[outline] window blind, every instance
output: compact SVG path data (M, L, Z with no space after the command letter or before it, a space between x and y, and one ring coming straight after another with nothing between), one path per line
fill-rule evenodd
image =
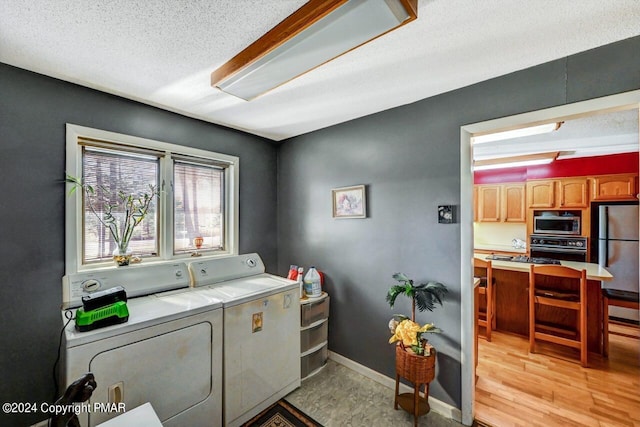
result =
M196 250L223 250L225 241L224 230L225 219L224 214L224 181L225 167L209 164L199 164L192 161L174 160L174 181L173 185L174 197L174 252L178 253ZM195 245L198 241L202 242L201 249Z
M150 185L159 186L159 156L149 151L142 152L122 151L87 145L83 147L83 161L82 178L85 183L92 186L95 191L94 195L84 195L83 204L84 208L83 223L83 262L90 262L111 258L116 245L107 227L93 214L95 210L102 219L109 205L113 206L112 212L120 228L125 212L118 196L120 191L126 194L141 195L150 193ZM158 210L156 201L151 206L145 219L136 227L129 246L135 255L149 256L158 254Z

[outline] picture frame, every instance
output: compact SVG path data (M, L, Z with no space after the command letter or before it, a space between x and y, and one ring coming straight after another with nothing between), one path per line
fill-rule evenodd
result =
M366 218L366 202L365 185L356 185L354 186L344 187L332 189L332 206L333 218L342 219Z

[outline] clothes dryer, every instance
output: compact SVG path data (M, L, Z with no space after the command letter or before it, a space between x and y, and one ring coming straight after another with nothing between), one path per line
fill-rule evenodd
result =
M122 285L130 295L152 292L156 283L160 289L179 288L171 291L135 297L128 300L129 320L125 323L84 332L77 331L72 320L65 329L62 374L64 388L87 371L93 372L98 385L85 409L79 415L81 425L92 427L118 415L117 408L131 409L150 401L164 427L203 426L222 425L222 334L223 321L221 301L208 294L189 288L189 274L185 263L150 266L132 266L116 269L75 274L65 278L64 284L67 288L64 294L70 297L64 305L75 307L86 286L96 290Z
M266 273L264 265L257 253L193 262L189 265L193 286L222 301L224 310L224 408L223 413L224 425L233 427L241 425L292 391L300 386L300 321L299 288L297 282Z

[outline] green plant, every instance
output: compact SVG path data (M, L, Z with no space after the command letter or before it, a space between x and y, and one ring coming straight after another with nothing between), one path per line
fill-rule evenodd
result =
M92 186L84 182L79 178L66 174L65 182L72 184L69 195L73 194L77 189L81 189L85 195L88 207L104 227L108 229L119 251L123 254L127 249L135 228L146 216L155 198L160 194L156 186L149 184L149 191L138 194L128 194L122 191L113 192L104 186L99 187L99 192ZM100 204L101 208L97 210L96 206Z
M404 273L395 273L392 277L399 283L392 286L387 293L386 299L391 308L394 306L396 299L399 295L404 295L412 299L412 309L411 320L415 322L415 313L416 305L419 311L433 311L436 303L443 305L444 298L448 291L445 285L439 282L430 281L416 285L413 280L408 278Z
M421 335L424 333L440 333L442 331L432 323L421 326L415 322L415 311L417 306L419 311L433 311L436 303L443 305L443 301L445 296L448 291L445 285L439 282L430 281L416 285L413 280L408 278L404 273L394 273L393 278L399 283L392 286L387 293L386 299L391 308L394 306L396 299L399 295L404 295L412 299L412 309L411 320L403 315L394 315L394 317L389 323L389 328L392 335L389 341L391 343L398 341L402 342L403 346L410 346L414 353L420 355L425 354L425 350L426 340L422 340Z

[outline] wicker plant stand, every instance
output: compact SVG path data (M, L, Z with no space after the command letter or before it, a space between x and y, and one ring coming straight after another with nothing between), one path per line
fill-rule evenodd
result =
M412 352L400 344L396 346L396 381L395 388L394 409L398 410L398 405L406 411L414 415L414 427L417 427L419 416L426 414L431 410L428 402L429 392L429 383L435 378L435 368L436 354L435 349L431 350L431 356L416 355ZM414 387L413 393L407 393L399 394L399 381L401 377L412 383ZM420 395L420 389L424 385L424 392L422 398Z

